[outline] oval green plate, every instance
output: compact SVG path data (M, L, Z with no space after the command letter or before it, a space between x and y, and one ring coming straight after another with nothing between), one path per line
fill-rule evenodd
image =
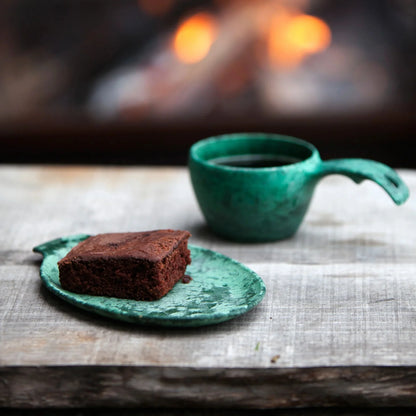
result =
M190 245L192 264L188 266L186 273L192 277L191 282L186 284L178 282L168 294L159 300L155 301L143 301L77 294L63 289L60 284L57 262L67 254L71 248L89 236L85 234L65 237L50 241L35 247L34 251L40 253L44 256L40 269L40 276L46 287L57 296L74 305L83 309L111 318L134 323L151 325L185 327L194 327L218 323L234 318L249 311L261 301L265 293L265 286L261 278L250 269L238 262L216 252L196 246Z

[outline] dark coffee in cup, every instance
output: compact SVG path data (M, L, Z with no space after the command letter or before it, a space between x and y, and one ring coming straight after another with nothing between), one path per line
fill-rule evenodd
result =
M299 162L301 161L301 159L285 155L263 154L246 154L242 155L230 156L225 156L216 158L209 161L217 165L245 168L258 168L279 167Z

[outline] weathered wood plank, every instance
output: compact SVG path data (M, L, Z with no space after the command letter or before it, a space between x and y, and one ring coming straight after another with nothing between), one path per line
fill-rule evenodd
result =
M416 367L349 367L286 369L217 369L154 367L74 366L69 372L68 368L5 367L0 370L0 378L8 381L0 386L0 406L25 408L38 407L44 408L53 407L121 407L252 408L263 409L280 407L335 406L416 406ZM57 388L51 389L52 384Z
M414 368L416 361L416 259L415 207L416 171L401 171L411 190L411 198L404 206L396 207L376 185L366 182L358 186L348 179L334 176L325 179L319 186L304 224L295 238L275 243L242 245L219 239L208 230L196 204L186 170L179 168L112 168L1 166L0 171L0 363L0 394L2 406L41 406L44 395L44 406L69 405L71 396L80 385L84 391L79 405L108 405L105 394L88 387L86 374L105 384L108 393L112 398L130 383L128 376L139 377L142 388L135 385L122 402L127 405L149 406L144 392L156 387L156 405L173 406L178 397L166 390L164 371L181 374L177 380L184 401L197 405L197 399L186 399L188 393L198 395L203 403L205 387L213 390L210 405L227 406L235 389L241 397L240 407L261 406L255 396L263 397L263 407L325 404L330 405L414 405ZM39 255L32 253L32 246L68 234L144 230L157 228L182 228L192 231L192 243L218 251L244 263L261 275L267 286L267 295L258 307L244 316L217 326L195 329L163 329L140 327L105 319L77 309L56 298L41 286L39 276ZM296 385L307 392L298 404L286 394ZM299 381L306 370L311 378L305 386ZM194 370L197 374L195 389L188 382ZM245 374L239 381L228 374ZM344 403L342 389L350 390ZM146 379L146 370L155 372ZM331 391L331 380L337 381Z

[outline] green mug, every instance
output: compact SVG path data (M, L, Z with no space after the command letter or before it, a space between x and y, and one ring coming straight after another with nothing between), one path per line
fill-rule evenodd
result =
M322 161L318 150L311 144L305 141L287 136L261 133L238 133L204 139L191 146L189 157L189 168L193 189L202 212L210 228L217 234L225 238L241 242L262 242L279 240L292 236L300 226L310 203L314 189L320 179L329 174L343 174L358 183L368 178L380 185L398 205L404 203L409 195L408 188L394 170L384 164L370 160L360 159L339 159Z

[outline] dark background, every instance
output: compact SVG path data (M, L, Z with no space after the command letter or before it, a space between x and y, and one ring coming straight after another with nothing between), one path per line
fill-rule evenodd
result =
M416 168L415 127L415 75L416 3L409 1L262 1L202 1L88 0L84 1L32 0L5 0L0 5L0 163L125 164L185 164L189 145L202 138L229 132L272 132L295 136L311 141L318 147L323 158L358 157L376 159L395 167ZM261 30L245 37L249 30L244 12L248 10L254 20L266 3L280 11L317 16L328 24L332 35L331 44L323 51L306 57L296 66L290 68L268 65L265 48L266 38ZM216 19L217 37L206 59L197 64L177 64L169 42L184 19L202 11ZM221 46L225 51L216 61L214 51ZM166 81L173 74L182 81Z

